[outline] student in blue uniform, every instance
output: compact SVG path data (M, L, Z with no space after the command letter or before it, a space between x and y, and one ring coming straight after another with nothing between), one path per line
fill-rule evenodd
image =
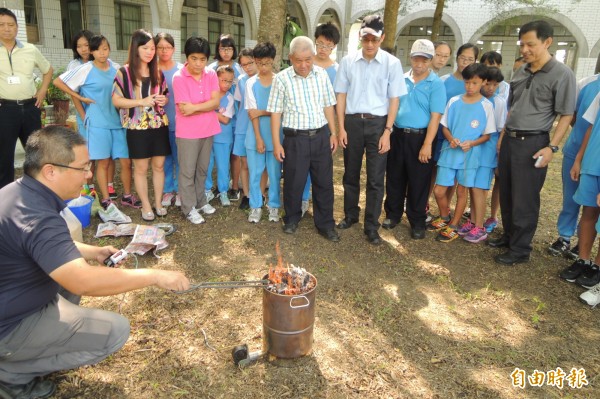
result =
M497 132L490 134L490 140L482 144L480 167L477 172L476 187L481 189L488 190L495 173L498 161L497 152L498 154L497 145L500 133L504 127L507 114L507 107L506 102L498 93L498 87L504 78L499 68L495 67L488 67L487 79L482 88L482 95L488 99L494 107L494 112ZM484 227L489 235L494 230L498 223L499 201L499 185L496 180L492 189L491 204L491 212L490 216L484 223Z
M587 129L581 146L577 154L571 173L571 178L580 183L573 197L574 201L583 207L579 228L578 242L579 246L579 259L559 274L561 278L589 289L589 291L580 295L581 300L592 306L597 306L600 302L600 251L592 262L591 253L596 234L596 228L600 213L600 208L598 202L600 191L600 93L598 93L592 101L591 105L582 116L590 125Z
M567 139L563 148L562 174L563 194L563 205L557 221L558 239L547 249L553 256L565 255L573 259L577 259L579 249L576 247L571 250L570 243L571 238L576 232L577 222L580 210L580 205L573 200L573 196L577 189L578 185L578 181L572 179L570 173L586 132L590 125L588 121L583 118L583 115L590 106L593 100L600 91L600 74L585 78L578 82L577 89L578 93L577 97L576 110L571 131Z
M176 116L173 85L172 81L174 74L182 68L184 65L172 59L175 51L175 39L168 33L161 32L154 37L158 58L158 64L159 70L163 73L168 89L167 97L168 101L164 108L169 121L169 141L171 149L171 155L167 155L165 158L164 170L165 178L161 203L165 207L172 205L181 206L181 201L178 189L178 183L179 167L175 134L176 128Z
M249 209L249 177L246 148L245 145L246 133L248 128L249 122L248 112L245 108L245 98L246 84L249 78L255 75L258 71L252 53L252 49L245 48L240 51L239 64L245 73L240 76L235 90L234 97L236 108L236 121L234 129L234 141L232 155L233 160L231 165L236 165L236 156L239 160L240 166L239 173L237 173L235 167L231 168L233 183L241 179L242 187L242 197L240 202L239 209L244 210Z
M485 81L487 72L486 67L480 64L471 64L462 71L466 93L452 98L448 103L441 121L445 138L438 163L438 171L434 193L441 213L440 218L446 225L440 230L436 240L443 242L450 242L458 237L458 225L466 204L467 189L471 189L472 205L472 211L476 226L463 237L469 242L476 243L484 240L488 237L483 227L485 195L484 191L475 187L476 172L480 165L481 144L489 140L489 134L496 131L496 127L492 103L481 95L481 88ZM454 218L450 220L448 207L447 192L453 185L458 181L458 198Z
M281 164L273 155L273 145L271 131L271 121L270 112L266 111L274 75L273 70L273 63L276 53L275 46L269 42L257 44L253 51L254 59L258 68L258 74L249 79L246 86L246 102L245 106L250 118L246 139L246 143L250 185L250 213L247 221L258 224L262 216L263 196L261 192L260 181L265 168L268 174L270 185L268 192L268 199L269 221L275 222L279 221L279 208L281 207L280 194ZM279 139L283 140L282 132Z
M84 136L87 140L90 159L97 160L96 175L101 196L101 205L105 210L112 202L108 189L108 168L111 159L121 159L122 179L125 196L131 195L131 162L129 157L125 131L122 127L118 113L111 101L113 82L119 66L109 60L110 48L108 40L103 35L98 35L91 38L90 45L93 61L82 65L75 69L64 73L54 80L54 84L69 95L88 105L84 114L80 115L85 124ZM129 177L125 172L129 171Z
M501 70L502 64L502 55L495 51L490 51L485 53L481 56L480 63L481 63L489 67L496 67ZM510 87L509 83L504 80L499 83L497 88L495 94L499 96L506 102L508 101Z
M228 196L228 192L230 176L230 156L233 145L233 130L232 119L235 113L233 96L229 91L233 83L234 75L233 69L230 66L224 65L217 68L217 74L219 82L220 96L220 102L219 109L216 110L221 129L220 133L214 136L212 150L205 183L205 192L211 191L213 183L212 177L212 173L215 163L217 167L217 185L219 199L222 206L231 206Z

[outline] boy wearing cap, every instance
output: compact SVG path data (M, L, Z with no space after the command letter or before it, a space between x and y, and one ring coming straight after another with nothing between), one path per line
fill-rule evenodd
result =
M407 93L400 61L395 57L379 48L385 36L383 20L379 15L371 15L364 18L359 33L362 49L356 53L345 56L340 63L334 87L337 94L337 112L339 124L339 144L344 148L344 219L336 226L341 229L348 229L359 220L360 174L363 156L366 152L367 185L364 224L364 232L371 244L376 245L382 243L378 233L380 216L384 193L384 179L387 156L390 146L390 136L399 105L399 97Z
M433 43L425 39L418 39L412 46L410 56L411 70L405 74L405 82L409 93L401 97L400 104L390 139L390 150L387 160L386 197L384 207L386 214L382 227L390 230L400 223L406 199L406 212L411 228L411 238L416 239L425 238L426 207L430 181L434 165L432 161L432 146L445 106L446 93L444 83L430 68L435 51Z

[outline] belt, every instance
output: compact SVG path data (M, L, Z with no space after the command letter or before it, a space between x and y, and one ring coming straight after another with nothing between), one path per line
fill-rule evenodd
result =
M311 129L305 130L299 129L285 128L284 126L283 130L284 136L288 137L299 136L306 136L310 137L315 136L323 129L323 127L316 129Z
M547 134L550 132L546 131L537 130L531 131L525 131L515 130L505 129L505 134L510 137L515 138L519 138L523 139L529 137L530 137Z
M18 100L0 99L0 106L3 105L17 105L22 106L32 104L36 102L38 100L35 98L30 98L28 99Z
M428 131L427 130L426 128L415 129L417 128L400 128L394 127L394 130L402 133L411 134L424 134Z
M358 113L354 114L346 114L346 116L350 118L365 119L373 119L384 118L388 116L381 116L375 115L368 113Z

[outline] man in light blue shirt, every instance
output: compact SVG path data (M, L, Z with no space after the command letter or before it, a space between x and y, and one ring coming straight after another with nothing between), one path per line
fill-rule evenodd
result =
M378 245L381 241L378 231L384 192L384 180L387 156L390 146L390 136L399 105L399 97L407 93L400 61L395 57L379 48L385 36L383 21L379 15L371 15L364 18L359 32L362 48L358 53L349 55L343 58L337 73L334 89L337 94L337 111L339 126L339 143L344 149L344 219L336 226L341 229L346 229L359 221L360 174L363 156L366 152L367 181L364 232L371 244Z
M432 144L437 135L437 131L446 103L446 95L444 83L430 68L435 51L433 43L425 39L417 39L412 47L410 55L411 69L404 77L409 93L401 98L401 103L390 139L391 148L387 160L386 196L384 207L386 215L382 228L393 229L401 220L406 202L406 212L411 228L411 238L416 239L423 239L425 235L426 208L429 191L429 185L434 165L432 159Z

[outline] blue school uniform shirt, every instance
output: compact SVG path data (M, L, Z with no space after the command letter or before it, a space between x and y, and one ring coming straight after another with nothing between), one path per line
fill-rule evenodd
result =
M412 78L412 74L410 71L405 74L405 82L407 87L408 93L400 98L400 106L394 124L398 128L413 128L417 129L426 128L429 124L432 112L443 114L446 104L446 95L444 83L433 71L424 79L415 84Z
M173 85L172 84L172 80L175 73L183 67L183 64L176 62L173 68L166 70L162 71L168 88L168 103L163 107L167 115L169 122L169 130L173 132L176 130L176 115Z
M496 168L498 160L497 145L500 133L504 127L507 114L507 107L506 102L503 97L495 94L488 100L492 103L494 110L494 115L496 126L495 132L491 133L489 140L481 145L480 166L490 168Z
M272 85L266 87L262 85L258 79L258 74L249 79L246 85L246 110L251 109L266 110ZM273 151L273 146L270 123L271 121L271 116L263 116L259 118L260 133L265 145L266 151ZM256 150L256 140L252 123L248 123L245 145L247 149ZM280 135L280 142L284 141L282 133Z
M219 110L214 111L221 113L221 114L230 118L229 124L224 124L220 122L221 129L220 133L214 136L214 143L218 143L227 144L233 143L233 119L235 111L234 110L234 100L232 94L228 92L227 94L222 97L220 101Z
M494 115L493 105L489 100L482 96L481 100L474 103L465 103L462 95L451 98L446 107L446 109L441 121L441 124L449 129L454 138L458 138L462 142L469 140L476 140L484 134L489 134L496 131L496 125ZM465 169L478 168L480 165L481 145L476 146L465 152L459 147L453 149L450 146L448 140L444 140L440 157L438 161L439 166L455 169Z
M95 102L87 106L84 124L86 128L93 127L108 129L118 129L122 128L119 114L112 102L112 97L113 83L119 66L111 61L108 70L104 71L98 68L90 61L70 71L64 73L59 77L68 87L77 92L82 96L88 98L93 99Z
M339 65L337 62L327 68L325 68L325 70L327 73L329 78L332 85L333 86L334 85L337 72Z
M444 83L446 91L446 105L450 99L458 95L464 94L466 91L463 80L460 80L454 77L453 74L448 74L441 77L441 79ZM441 123L438 131L437 140L444 140Z
M589 123L593 125L590 137L582 162L581 169L581 173L596 176L600 176L600 97L600 93L598 93L593 100L590 106L583 115L583 118Z
M245 107L245 95L247 82L250 77L246 73L240 77L234 94L234 98L236 105L235 115L236 117L236 122L234 130L234 134L238 134L245 135L247 131L249 120L248 113Z
M600 73L591 77L581 80L578 85L579 92L577 97L576 108L576 120L568 137L563 148L564 155L574 159L576 156L580 148L587 130L590 125L588 121L583 118L583 113L589 108L597 94L600 92Z

